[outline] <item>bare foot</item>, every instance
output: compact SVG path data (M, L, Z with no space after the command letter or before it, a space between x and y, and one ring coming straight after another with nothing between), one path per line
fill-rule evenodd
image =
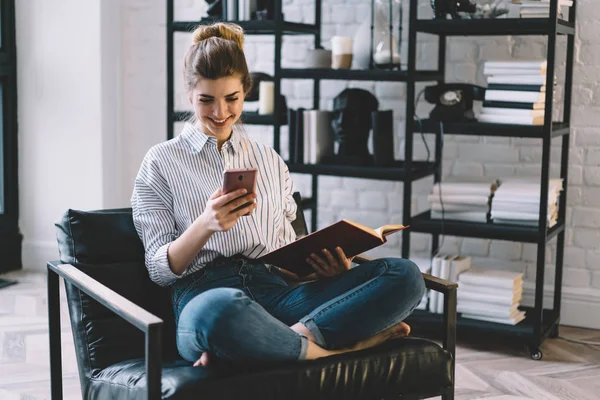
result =
M193 365L195 367L202 366L206 367L208 365L209 359L209 354L208 352L204 352L201 356Z
M351 346L349 350L353 351L360 350L368 348L373 347L386 341L392 339L408 336L411 329L409 325L403 322L399 322L399 323L375 335L360 341Z

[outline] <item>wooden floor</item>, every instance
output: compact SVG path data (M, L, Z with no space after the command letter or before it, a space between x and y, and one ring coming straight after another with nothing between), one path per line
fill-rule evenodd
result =
M594 346L572 343L562 339L547 339L542 346L543 358L540 362L531 360L528 351L518 343L506 343L480 338L476 341L459 342L457 347L456 398L461 400L478 399L503 400L522 399L581 400L600 400L600 346ZM45 276L41 274L25 274L21 273L7 277L17 277L20 283L0 290L0 400L28 400L49 399L49 379ZM61 304L63 347L63 364L65 392L65 400L81 399L73 346L63 292ZM560 336L579 340L600 342L600 331L561 327Z
M543 357L541 361L535 361L530 358L528 350L520 344L505 344L499 345L482 340L478 343L459 343L457 350L456 385L456 399L495 399L499 400L518 399L600 400L600 347L573 343L560 338L546 340L542 346ZM585 341L600 342L600 331L580 329L562 326L560 330L560 336Z

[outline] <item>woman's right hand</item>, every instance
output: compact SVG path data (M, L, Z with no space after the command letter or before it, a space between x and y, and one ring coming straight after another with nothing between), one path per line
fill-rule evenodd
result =
M246 189L240 189L223 195L220 187L210 198L207 203L204 211L200 217L203 221L205 228L212 232L223 231L227 231L233 227L241 216L251 213L257 206L255 200L257 196L254 193L246 194ZM239 209L237 208L247 203L251 203L244 207Z

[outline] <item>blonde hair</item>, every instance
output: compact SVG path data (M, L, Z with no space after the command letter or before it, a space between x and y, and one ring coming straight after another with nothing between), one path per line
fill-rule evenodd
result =
M236 74L240 75L245 95L251 88L251 80L243 50L244 38L244 30L237 24L220 22L209 25L198 26L192 33L192 44L188 50L184 60L184 81L188 92L194 88L200 79L218 79Z

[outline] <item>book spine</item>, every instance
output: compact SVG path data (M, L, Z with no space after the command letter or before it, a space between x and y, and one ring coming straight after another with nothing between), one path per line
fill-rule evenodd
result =
M517 102L524 103L538 103L543 101L545 96L542 92L520 91L512 91L490 90L486 90L484 100L489 101Z
M529 74L515 75L510 75L499 74L495 75L489 76L488 75L487 80L488 85L493 83L504 84L519 84L542 85L546 85L546 79L545 75L539 75L541 74L533 75Z
M528 92L544 92L546 89L545 85L540 85L518 84L497 84L493 83L488 85L487 90L515 91Z
M529 116L503 115L484 114L480 114L478 118L478 122L491 123L507 124L522 125L527 125L538 126L543 124L544 116L535 116L537 117Z
M531 117L544 116L544 110L532 110L509 108L485 107L483 107L481 113L481 114L492 115L509 115L523 117Z
M544 109L544 103L534 103L518 102L496 101L491 101L487 100L483 102L483 107L498 108L512 108L529 110L533 110Z

